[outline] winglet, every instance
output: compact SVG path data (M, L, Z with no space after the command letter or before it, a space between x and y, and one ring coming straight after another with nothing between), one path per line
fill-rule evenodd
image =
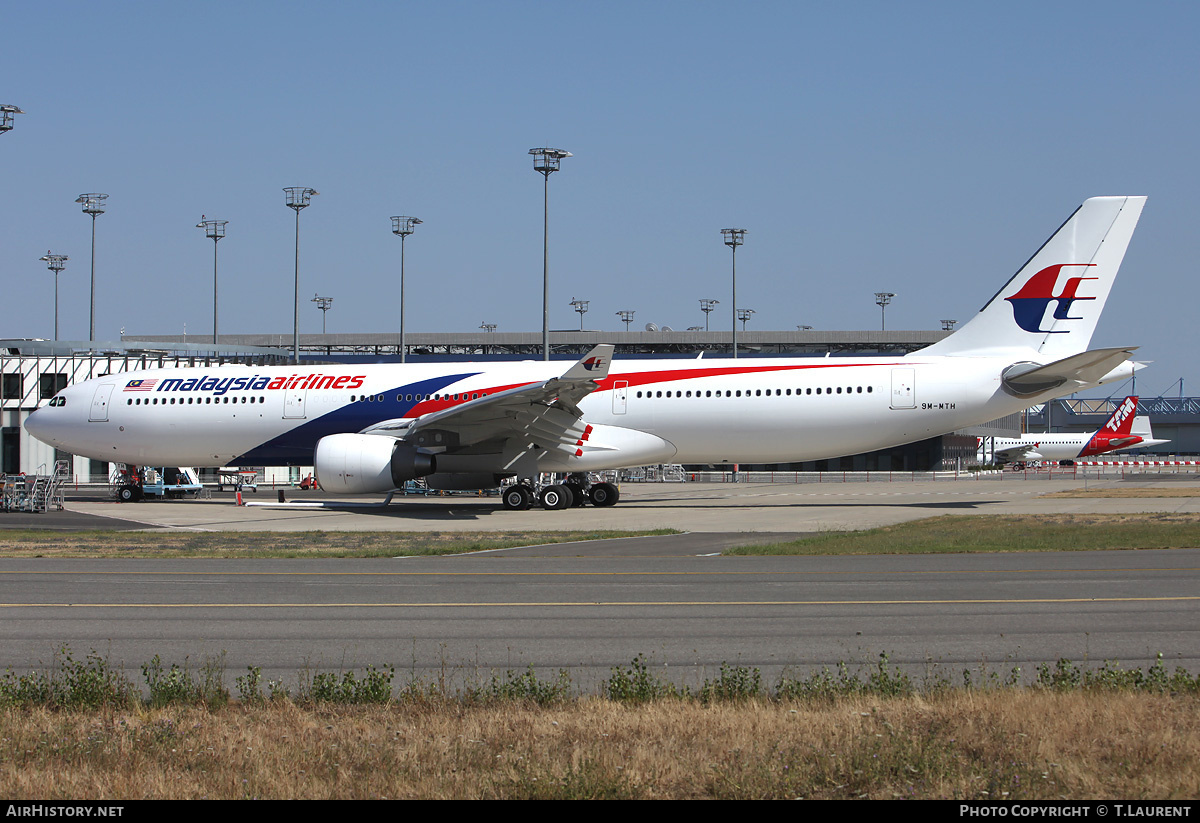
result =
M614 346L610 344L599 344L593 348L569 369L560 379L567 381L586 380L599 382L607 378L614 350Z

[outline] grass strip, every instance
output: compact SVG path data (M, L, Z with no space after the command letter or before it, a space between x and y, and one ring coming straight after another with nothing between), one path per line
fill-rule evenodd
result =
M1118 488L1088 489L1074 489L1048 493L1038 496L1042 498L1114 499L1135 499L1158 498L1162 499L1177 498L1191 498L1200 497L1200 488L1190 487L1154 487L1130 488L1127 483Z
M82 531L69 533L35 530L9 530L0 532L0 553L7 557L220 558L364 558L442 555L536 545L678 533L671 529L641 531L593 530L566 531L420 532L316 531L292 532L178 532Z
M723 553L730 555L846 555L1095 550L1189 548L1200 547L1200 514L1137 513L1133 514L990 515L947 515L863 531L825 533L788 542L731 548Z

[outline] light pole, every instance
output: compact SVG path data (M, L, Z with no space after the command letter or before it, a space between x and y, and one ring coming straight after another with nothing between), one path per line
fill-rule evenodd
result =
M80 195L75 202L81 204L83 213L91 215L92 221L91 264L91 289L89 335L89 341L95 341L95 255L96 217L105 212L106 207L104 201L109 197L105 193L86 193Z
M227 220L209 220L202 214L202 221L195 227L204 229L208 238L213 240L214 244L214 310L213 333L212 342L215 346L218 342L218 309L217 242L225 236Z
M875 293L876 303L881 309L881 331L886 331L886 307L896 295L894 293L880 292Z
M542 147L530 149L528 153L534 157L534 170L544 175L544 222L543 307L543 360L549 361L549 300L548 277L548 179L551 174L559 169L561 159L573 156L570 152L559 149Z
M733 332L732 341L733 357L737 358L737 333L736 322L738 318L737 311L736 284L736 248L744 243L745 229L727 228L721 230L726 245L731 247L732 255L732 268Z
M616 312L616 313L625 324L627 332L629 328L635 314L635 311L631 310L624 310Z
M957 320L953 319L945 319L941 321L943 331L953 331L956 324L957 324Z
M485 330L485 332L490 333L494 332L498 325L494 323L485 323L487 322L481 324L479 328Z
M401 363L406 362L405 327L405 242L407 237L415 231L415 225L423 223L419 218L408 216L392 216L393 233L400 237L402 245L401 263L400 298L400 355Z
M15 105L0 105L0 134L6 133L14 128L14 114L24 114L24 112Z
M69 258L65 255L53 254L48 250L46 255L39 259L47 264L48 269L54 273L55 277L54 341L59 339L59 323L58 300L59 296L58 281L58 276L65 268L65 263Z
M709 314L715 310L715 306L719 304L719 300L711 299L700 299L701 309L705 314L705 325L704 330L709 332Z
M331 297L323 297L314 295L311 301L317 304L317 306L322 312L322 334L326 334L326 313L332 306L334 299Z
M585 300L579 300L573 298L570 302L574 309L580 316L580 331L583 331L583 326L584 314L588 311L589 301Z
M797 329L803 331L812 330L814 326L808 325L797 325Z
M284 187L286 205L294 210L296 214L295 243L294 313L293 356L293 364L299 364L299 307L299 218L301 210L309 206L311 197L318 194L316 190L306 187Z
M743 331L746 331L746 323L755 312L753 309L739 309L737 312L738 319L743 323Z

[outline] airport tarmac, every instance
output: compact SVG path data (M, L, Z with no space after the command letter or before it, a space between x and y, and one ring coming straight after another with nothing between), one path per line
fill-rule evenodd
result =
M734 557L720 554L730 544L773 540L823 529L863 528L936 515L1059 512L1196 512L1200 497L1048 498L1045 493L1083 487L1145 493L1148 486L1200 483L1196 475L1089 479L1006 476L987 479L801 484L624 484L617 508L508 512L495 497L399 498L387 508L328 510L237 507L229 495L208 500L116 504L95 495L68 495L66 512L0 515L0 527L113 525L190 530L471 530L671 527L686 534L519 548L457 556L359 559L166 560L0 558L0 667L27 672L67 643L79 658L90 649L106 655L136 681L141 663L158 654L173 662L219 658L232 674L259 665L264 677L294 683L302 674L397 662L407 678L486 677L505 670L570 668L574 683L589 688L638 655L646 655L665 676L694 684L727 662L759 668L769 682L787 670L806 672L844 662L869 666L881 653L916 677L934 663L949 673L985 665L1020 666L1028 677L1042 663L1114 659L1127 666L1149 667L1161 651L1169 666L1200 667L1195 638L1200 549L843 557ZM287 492L288 498L313 503L329 495Z
M986 477L960 475L957 479L798 483L626 483L621 485L621 501L613 508L580 507L550 512L537 508L522 512L504 510L498 497L462 495L438 496L396 496L389 506L371 506L382 497L341 498L321 492L284 491L291 507L237 506L233 494L214 494L211 499L118 503L99 495L67 495L66 513L0 515L0 528L48 526L69 513L75 528L151 528L214 531L301 531L314 530L477 531L595 529L644 530L666 528L695 533L801 533L878 527L943 514L1129 513L1154 511L1200 512L1200 498L1048 498L1043 495L1068 490L1137 488L1140 494L1158 481L1176 488L1182 482L1200 483L1198 475L1148 474L1085 478L1066 475L1050 478L1013 473ZM253 504L271 503L277 493L265 489L242 497ZM334 508L308 508L321 500L334 504Z

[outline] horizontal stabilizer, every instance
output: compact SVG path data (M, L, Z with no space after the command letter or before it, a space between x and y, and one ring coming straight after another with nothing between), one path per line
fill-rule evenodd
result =
M1122 364L1137 347L1098 349L1084 352L1044 365L1032 363L1016 363L1006 369L1002 375L1002 384L1006 391L1018 397L1031 396L1058 389L1072 382L1081 386L1098 384L1110 373Z

